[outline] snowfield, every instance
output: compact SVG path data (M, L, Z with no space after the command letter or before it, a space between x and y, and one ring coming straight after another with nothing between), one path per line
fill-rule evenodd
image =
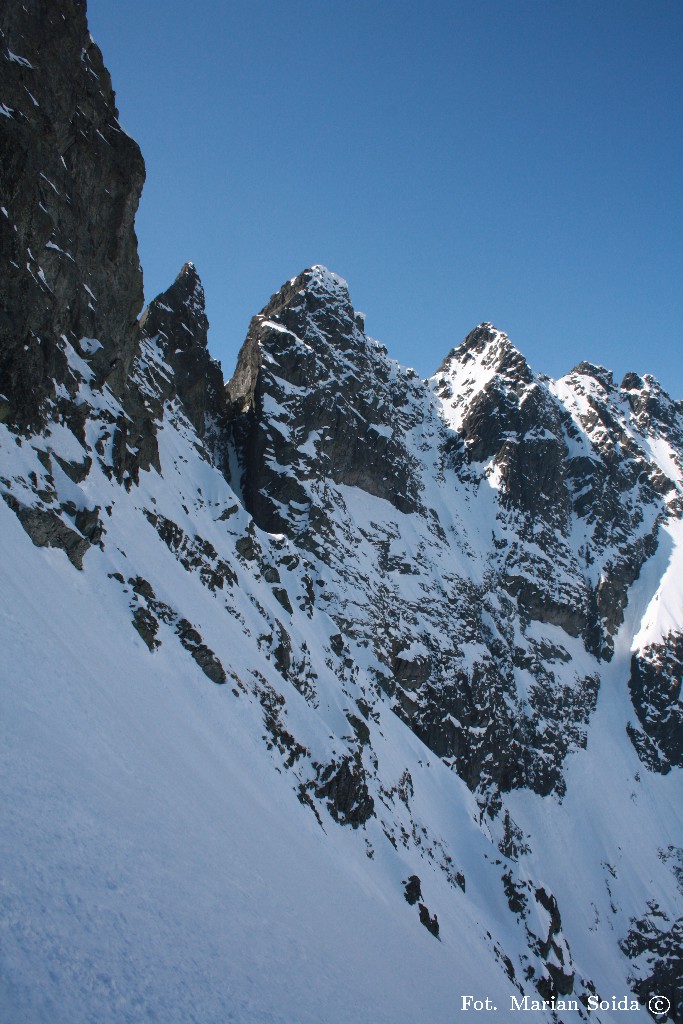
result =
M277 683L268 651L257 655L258 615L248 590L274 605L269 589L236 564L242 622L226 611L224 594L214 594L176 560L142 513L150 508L195 528L222 552L228 533L217 510L234 509L227 530L239 535L246 528L226 481L197 454L182 420L166 424L161 436L162 474L143 473L139 487L126 491L93 469L85 489L90 500L112 507L104 552L94 547L78 573L60 549L36 548L5 503L0 503L3 600L2 1019L14 1022L451 1022L458 1019L463 995L489 996L499 1008L518 993L494 949L523 956L527 943L499 885L504 859L492 840L502 820L481 819L474 796L382 703L372 743L386 786L409 771L414 786L411 814L452 856L466 878L466 891L450 884L422 847L392 847L375 817L360 830L321 819L296 798L296 772L264 744L259 704L233 685L214 686L171 635L152 654L130 626L129 588L111 577L130 566L152 582L156 595L174 601L233 675L247 679L256 669ZM658 852L676 845L680 772L661 777L642 769L624 726L632 716L625 680L630 646L642 639L679 548L664 544L632 590L615 657L604 673L586 750L569 755L565 798L540 797L524 790L505 795L505 806L533 847L521 861L524 876L543 884L558 897L562 925L576 971L597 981L600 994L628 992L628 964L613 939L628 932L629 917L653 900L673 910L670 868ZM336 752L347 727L338 683L330 673L313 708L293 688L285 688L290 727L318 758ZM415 872L430 911L439 911L438 941L403 898L403 882ZM2 427L4 465L30 472L34 453L18 447ZM323 645L324 621L298 617L316 661L315 644ZM357 522L378 500L343 492ZM549 916L537 904L528 926L541 935Z

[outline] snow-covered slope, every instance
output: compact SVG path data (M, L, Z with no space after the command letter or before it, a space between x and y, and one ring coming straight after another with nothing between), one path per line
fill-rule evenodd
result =
M629 1019L646 1021L651 995L671 1000L662 1022L680 1017L680 830L683 507L683 409L651 379L629 374L618 388L606 370L584 363L558 383L535 374L504 334L481 324L425 383L366 335L343 280L316 266L285 283L254 320L228 385L208 352L203 289L191 263L141 317L133 221L141 174L120 178L130 139L110 166L119 131L109 81L77 0L41 2L2 15L10 131L25 160L3 165L5 286L0 357L0 492L3 803L1 1009L7 1021L383 1022L452 1021L464 1013L463 997L489 998L503 1021L525 999L543 1021L616 1020L611 998L641 1000ZM77 108L84 120L76 151L64 147ZM55 257L54 238L69 236L70 256Z

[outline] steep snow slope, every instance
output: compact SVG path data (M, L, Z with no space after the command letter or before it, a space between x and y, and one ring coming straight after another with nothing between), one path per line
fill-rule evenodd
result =
M5 776L11 783L3 820L6 909L3 1006L8 1020L134 1020L155 1014L170 1020L416 1020L426 1013L434 1020L450 1020L461 989L504 995L508 981L492 959L483 924L499 929L507 916L494 869L486 864L487 844L473 821L474 803L458 780L423 748L390 714L382 724L385 779L411 772L426 821L444 828L444 847L455 847L483 906L477 907L414 856L394 851L373 821L360 839L328 819L321 824L295 796L294 780L265 749L258 706L236 690L211 685L170 636L153 656L131 630L127 596L110 574L116 565L143 567L159 595L183 594L182 613L201 623L224 663L245 679L259 662L240 626L200 584L197 588L140 515L141 495L168 513L178 494L199 486L208 502L223 505L231 496L220 476L201 464L181 436L173 436L161 462L171 484L152 473L135 495L118 494L110 544L114 559L94 550L79 575L62 552L34 548L9 510L2 506L5 578L13 581L12 602L3 601ZM418 863L428 903L451 900L454 914L445 918L437 944L402 897L402 881ZM320 747L327 744L314 715L293 707L292 716ZM273 675L264 653L260 668Z
M10 1021L135 1021L162 1018L168 1021L413 1021L426 1012L435 1020L449 1021L460 984L476 988L489 957L481 937L460 951L454 941L437 944L398 895L403 864L385 857L373 863L355 836L328 822L328 836L292 794L291 780L277 771L259 742L260 725L252 707L161 652L151 662L144 644L130 642L126 603L107 587L102 565L89 568L74 587L71 568L61 553L35 552L7 509L2 507L2 534L11 542L3 565L17 582L11 612L3 601L3 658L8 686L3 698L3 775L12 785L3 809L3 1019ZM485 981L502 995L504 977L494 970ZM419 751L406 750L408 762L415 765ZM458 954L458 973L452 972L454 944ZM461 811L460 828L474 832ZM225 638L226 650L240 637Z
M266 751L260 705L240 687L212 686L165 625L161 647L152 655L130 627L131 591L111 576L134 565L162 600L175 600L176 613L197 624L221 661L239 680L276 679L267 653L246 642L244 626L179 562L144 518L144 508L168 516L199 489L213 521L217 511L232 507L229 486L191 447L191 433L180 420L162 431L162 474L144 473L139 487L127 492L101 474L91 482L103 504L114 504L105 551L89 551L80 574L61 551L35 549L9 509L2 510L5 581L12 581L12 600L3 602L5 774L13 782L3 817L6 909L3 1005L12 1020L134 1020L156 1012L169 1020L413 1020L452 1020L463 994L489 994L502 1009L517 990L504 974L502 956L531 961L524 928L546 940L550 916L532 894L542 884L558 898L574 970L597 983L600 994L626 991L627 962L611 938L627 934L630 914L646 909L649 898L671 908L671 867L656 854L674 845L674 778L643 773L624 733L629 704L617 649L590 732L588 750L570 759L565 800L514 795L506 799L531 848L516 861L503 856L479 828L476 804L464 786L381 702L371 744L380 765L372 791L379 809L359 830L344 829L323 811L320 822L295 796L308 765L304 754L289 772L280 753ZM287 726L319 756L333 757L344 745L338 683L314 709L281 681L287 700ZM419 873L425 904L439 916L439 942L421 927L416 909L403 900L403 882ZM527 902L523 927L517 926L501 882L505 873ZM444 854L465 878L465 892L443 871ZM384 834L392 824L404 839L395 850ZM244 599L247 630L257 626L258 616ZM643 581L643 607L658 573ZM249 575L240 576L239 593L249 591ZM628 615L624 644L635 631ZM268 592L251 584L265 603Z

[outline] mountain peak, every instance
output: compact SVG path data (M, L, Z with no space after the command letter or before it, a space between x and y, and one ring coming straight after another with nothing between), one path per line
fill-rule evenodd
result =
M459 347L459 351L471 351L482 352L489 346L497 342L507 342L511 344L507 335L503 332L497 329L494 324L487 322L482 322L469 333Z
M268 319L276 317L286 308L302 307L309 313L315 313L321 309L338 311L342 316L353 318L354 313L349 294L348 285L345 280L321 265L314 265L289 280L273 295L261 312L262 316Z
M183 266L175 279L176 283L182 280L185 280L201 287L201 281L198 272L194 263L188 260Z
M612 371L599 364L595 364L584 360L575 366L571 372L573 374L590 377L596 381L607 391L613 389L614 385L613 375Z
M483 322L471 331L460 345L451 350L438 369L435 377L440 379L444 377L459 377L465 367L470 376L473 368L476 364L489 371L489 375L498 374L530 380L533 374L523 355L513 344L505 333L499 330L491 322Z
M223 381L220 365L208 355L207 342L209 324L205 309L205 293L198 273L193 262L186 262L169 288L150 302L140 318L140 326L143 338L156 342L173 371L176 392L200 437L204 436L210 422L216 422L221 419L224 410Z
M323 265L316 264L302 272L299 278L304 278L309 288L316 291L325 293L334 296L341 294L347 297L349 293L347 281Z
M194 264L186 262L168 289L154 298L141 315L140 326L148 337L159 335L163 338L173 337L175 345L184 348L194 344L206 348L209 323L205 311L205 295L201 280Z

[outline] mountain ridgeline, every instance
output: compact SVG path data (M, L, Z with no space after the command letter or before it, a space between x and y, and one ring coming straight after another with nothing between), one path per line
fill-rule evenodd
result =
M555 1020L587 1019L588 999L621 988L646 1001L654 993L671 997L667 1020L680 1022L680 852L669 834L672 785L683 767L683 408L651 376L628 373L619 385L607 369L584 361L558 382L534 372L506 335L487 322L476 327L427 381L399 365L368 335L342 278L316 265L288 281L253 319L229 381L209 352L203 285L192 263L144 310L134 219L145 175L139 148L121 129L108 73L87 29L84 0L34 0L2 6L0 321L0 489L10 524L20 523L44 572L59 573L65 598L90 578L125 615L108 626L144 667L160 664L191 686L222 684L227 726L234 701L250 708L252 734L271 770L289 779L292 816L302 808L327 837L347 825L364 857L419 933L456 951L473 941L492 980L535 999L568 1003ZM568 856L586 875L575 890L542 815L573 823ZM476 835L457 830L429 787L476 822ZM465 914L474 922L467 938L443 930ZM87 652L90 639L76 632L63 643ZM630 827L644 837L629 850Z

